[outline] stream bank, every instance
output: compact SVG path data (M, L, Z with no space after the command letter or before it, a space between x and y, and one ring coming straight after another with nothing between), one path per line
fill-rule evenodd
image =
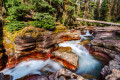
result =
M103 61L105 65L101 72L102 75L105 80L118 80L120 79L120 75L117 74L120 74L120 27L114 26L109 26L107 27L96 27L94 28L95 34L95 38L91 41L93 52L94 50L94 54L101 54L105 56L105 55L109 57L109 59L108 57L105 61L104 59Z

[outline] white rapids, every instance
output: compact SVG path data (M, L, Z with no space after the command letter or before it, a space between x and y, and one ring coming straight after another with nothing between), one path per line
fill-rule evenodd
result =
M41 75L42 73L40 71L44 66L49 65L52 67L52 70L48 68L45 69L45 71L55 72L61 69L63 67L61 65L49 59L45 61L39 60L24 61L19 64L14 68L10 69L12 68L3 69L5 70L2 71L6 76L7 74L13 76L13 80L19 79L20 78L26 75L37 74Z
M99 73L101 69L101 65L102 66L100 62L95 59L94 58L90 53L89 55L89 51L84 47L82 46L84 45L81 45L77 44L83 40L83 39L87 39L86 36L92 36L93 37L89 32L88 30L85 35L81 35L81 40L75 41L69 41L59 44L60 47L71 47L72 48L72 52L76 53L79 57L79 66L76 72L78 74L85 74L89 73L97 77L99 76Z
M67 41L67 42L59 44L59 46L64 47L71 47L73 52L77 54L79 57L79 67L77 71L76 72L77 74L81 74L92 73L90 72L96 69L101 65L99 65L100 63L95 59L94 58L94 57L90 55L87 49L81 45L78 44L78 41Z

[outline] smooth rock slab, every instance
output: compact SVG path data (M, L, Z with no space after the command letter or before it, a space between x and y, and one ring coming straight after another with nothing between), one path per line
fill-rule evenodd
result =
M74 53L73 53L71 48L69 47L60 47L58 50L53 52L52 55L52 56L56 56L61 58L67 61L72 64L77 68L78 66L78 56Z

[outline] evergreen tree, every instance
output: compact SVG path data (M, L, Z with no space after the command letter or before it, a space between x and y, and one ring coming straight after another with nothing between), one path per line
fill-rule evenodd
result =
M109 18L110 14L110 6L109 8L110 4L110 1L108 0L104 0L101 5L101 11L100 20L108 21L112 20Z

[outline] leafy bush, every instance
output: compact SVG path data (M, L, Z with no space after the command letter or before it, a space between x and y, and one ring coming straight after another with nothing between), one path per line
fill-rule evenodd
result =
M44 0L30 0L30 1L32 5L34 10L38 12L51 12L51 13L55 11L55 7L54 9L51 5L47 4L49 3Z
M50 29L50 30L54 28L55 26L55 18L51 15L48 13L36 13L33 17L34 20L36 20L32 22L33 25L37 27L43 27L45 29Z
M10 16L5 19L11 21L17 20L20 20L22 16L26 15L26 14L29 10L30 8L25 5L26 4L22 4L18 6L14 6L10 8L8 8L7 14Z
M51 2L56 4L57 3L60 5L64 3L64 0L51 0Z
M30 23L32 26L41 28L42 27L40 23L40 21L31 21Z
M30 2L29 7L26 3L22 2L22 4L20 0L5 0L5 2L7 9L7 18L5 20L9 21L9 23L6 23L7 29L9 32L13 32L21 29L25 27L27 25L22 21L24 21L23 19L25 15L29 13L30 9L35 10L33 11L38 11L34 13L37 13L34 15L32 20L34 20L30 22L30 24L36 27L40 27L39 28L43 27L43 28L51 30L52 29L55 27L55 22L54 24L55 19L52 15L48 14L55 11L55 9L44 0L30 0ZM43 13L39 13L39 12L43 12ZM46 12L47 12L49 13L44 13Z
M8 31L12 33L14 33L14 31L16 31L20 30L29 24L23 22L17 21L12 21L6 24L8 25L6 27L7 31Z
M117 23L120 23L120 21L117 21Z

